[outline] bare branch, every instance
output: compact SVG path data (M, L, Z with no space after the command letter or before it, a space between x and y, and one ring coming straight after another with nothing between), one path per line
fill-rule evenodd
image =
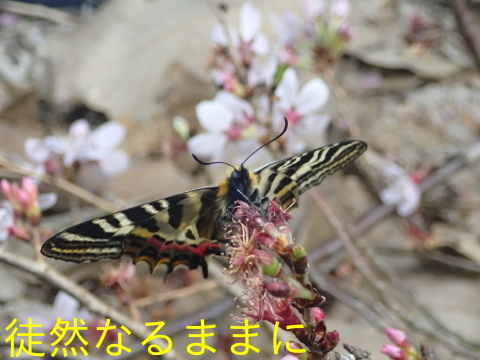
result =
M26 16L33 17L54 22L56 23L70 25L75 23L75 18L70 14L64 11L56 9L46 6L38 4L31 4L15 1L4 0L0 2L0 9L13 13L20 15Z
M195 284L183 288L165 292L154 294L150 296L138 299L132 300L132 304L137 307L145 307L159 302L171 300L189 296L196 294L202 291L209 291L218 288L218 282L213 280L207 281L201 281Z
M144 324L135 321L110 305L104 302L82 287L62 274L46 263L42 263L19 256L4 249L0 249L0 261L32 274L46 281L55 287L64 291L76 299L91 312L110 319L117 324L126 326L134 335L143 340L149 336L151 332ZM163 356L167 359L182 359L181 355L173 349ZM166 342L161 339L151 340L163 349L167 348Z
M466 44L475 60L477 67L480 67L480 48L478 43L471 28L473 24L470 17L469 12L471 11L468 7L467 0L452 0L452 3L454 10L455 15L460 32L464 39Z
M21 167L0 154L0 165L6 169L19 174L32 177L41 180L41 181L55 186L69 193L110 213L121 210L120 207L88 191L64 179L41 174L31 170Z

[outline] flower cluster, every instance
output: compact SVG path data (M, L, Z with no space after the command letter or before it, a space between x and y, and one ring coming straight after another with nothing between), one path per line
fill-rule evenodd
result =
M329 2L324 0L303 0L302 17L292 12L279 16L273 15L271 19L277 35L277 55L281 62L294 66L306 67L321 72L334 63L343 51L346 45L355 34L355 29L349 24L348 19L351 7L348 0L337 0Z
M270 45L266 36L260 32L262 17L258 9L252 3L248 2L241 6L239 30L232 27L226 28L218 23L211 32L211 38L214 44L214 50L211 62L212 74L216 82L226 90L236 94L245 98L251 87L263 82L267 82L269 78L273 78L273 73L277 64L273 61L262 63L261 58L269 53L270 49ZM238 58L239 64L235 62L235 54ZM244 75L241 70L246 70ZM231 53L232 49L236 54Z
M210 63L213 79L221 89L212 101L202 101L196 108L197 117L201 125L207 132L195 135L188 142L188 147L191 152L214 161L232 161L239 162L281 130L285 116L289 121L290 130L278 144L290 154L304 151L313 138L318 145L319 137L323 134L330 122L330 117L320 112L328 100L329 90L325 82L319 78L312 79L301 88L294 66L316 71L332 64L354 33L347 21L350 8L349 0L334 0L328 7L325 0L304 0L304 15L288 13L283 16L271 14L271 21L276 33L275 39L269 39L261 32L262 14L251 2L244 3L240 9L239 29L218 23L210 34L215 47ZM269 161L268 152L264 151L263 161Z
M321 70L333 63L344 49L349 40L356 34L348 21L351 6L348 0L336 0L329 2L325 0L304 0L301 15L290 12L282 15L270 14L271 23L275 31L276 37L270 41L260 30L262 23L262 15L258 9L249 2L243 4L240 13L239 30L233 27L226 27L221 24L217 24L210 35L214 45L213 55L210 64L213 76L217 83L226 90L245 98L251 94L255 86L262 84L269 86L274 82L274 77L278 66L288 65L317 70ZM237 54L239 63L234 62ZM230 53L235 50L235 54Z
M38 225L42 216L41 212L53 206L57 200L57 195L53 193L43 194L39 195L38 186L32 178L24 177L20 185L17 182L11 183L5 179L0 180L0 191L2 196L6 199L0 203L0 242L5 242L9 235L25 240L30 240L32 235L29 229L31 225Z
M387 334L390 339L396 345L390 344L385 344L381 350L381 352L385 354L394 360L417 360L421 358L420 354L417 351L407 340L405 332L394 328L386 328L385 330Z
M59 175L64 174L67 178L74 179L80 165L90 163L98 165L102 173L107 176L113 176L122 173L128 168L129 162L129 157L123 150L116 149L125 137L126 130L123 125L113 122L108 122L100 126L94 130L91 129L89 123L83 118L72 123L70 127L68 135L58 135L48 136L42 139L27 139L24 144L26 156L37 165L38 169L42 172L46 172L53 175Z
M327 332L323 312L318 306L325 300L306 280L307 265L306 252L304 248L294 244L288 221L292 216L285 212L277 202L272 202L267 213L253 205L240 202L234 211L234 215L238 221L231 226L227 235L230 241L228 249L230 256L230 265L227 272L237 275L245 285L244 302L246 306L242 311L243 315L257 322L264 320L274 324L287 331L293 332L300 341L308 348L309 352L320 354L333 350L340 340L337 331ZM295 343L288 343L287 349L302 349L300 345ZM290 350L298 359L303 359L308 353L299 354ZM277 257L290 267L291 272L286 271ZM312 315L313 320L305 321L307 312ZM302 320L298 314L302 314Z

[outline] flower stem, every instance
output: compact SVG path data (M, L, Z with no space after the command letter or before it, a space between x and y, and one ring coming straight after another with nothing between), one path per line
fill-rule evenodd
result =
M34 254L35 260L41 263L43 263L46 261L41 253L42 240L41 231L40 227L37 225L32 225L30 229L32 242L34 249Z

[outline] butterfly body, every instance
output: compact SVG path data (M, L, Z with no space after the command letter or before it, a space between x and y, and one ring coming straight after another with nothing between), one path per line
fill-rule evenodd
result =
M228 177L217 186L206 187L192 190L111 214L76 225L59 233L46 242L42 248L42 253L49 257L75 262L92 261L108 258L118 258L125 254L131 256L135 262L145 261L153 272L159 265L166 265L169 273L178 265L184 265L192 269L201 267L206 278L208 272L205 257L210 254L220 254L224 252L224 228L232 218L232 213L237 201L248 202L264 210L269 201L276 199L285 208L297 203L298 197L309 188L320 183L324 177L347 165L365 151L367 146L363 141L348 140L323 147L295 156L268 164L252 172L241 165L233 170Z

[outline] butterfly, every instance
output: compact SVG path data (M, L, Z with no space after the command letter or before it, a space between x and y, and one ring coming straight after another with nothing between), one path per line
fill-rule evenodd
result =
M79 262L118 258L124 255L130 255L135 263L145 261L153 272L159 265L167 265L167 275L177 266L184 265L191 269L201 267L205 278L209 275L205 257L210 254L223 254L227 240L223 239L225 223L232 220L232 212L238 201L246 201L260 207L272 200L277 200L284 209L297 204L298 197L311 187L319 184L325 177L342 168L354 160L366 150L368 144L358 140L345 140L278 161L270 163L252 172L245 168L242 164L236 167L229 164L233 169L220 184L191 190L162 199L140 205L75 225L55 235L42 246L41 253L46 256L67 261ZM285 127L282 133L268 143L277 139L284 134L288 126L288 122L285 118ZM208 165L213 163L204 163L193 155L198 162Z

